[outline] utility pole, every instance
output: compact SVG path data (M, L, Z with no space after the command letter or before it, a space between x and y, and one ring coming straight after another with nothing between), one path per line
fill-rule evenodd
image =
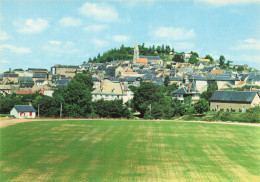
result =
M40 112L39 108L40 104L38 104L38 118L40 116Z
M62 117L62 104L61 102L60 113L60 117Z

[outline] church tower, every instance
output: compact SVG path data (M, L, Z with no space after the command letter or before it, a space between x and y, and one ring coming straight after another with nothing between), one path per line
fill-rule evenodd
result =
M137 42L136 41L136 45L134 49L133 63L134 64L136 64L137 60L139 57L139 50Z

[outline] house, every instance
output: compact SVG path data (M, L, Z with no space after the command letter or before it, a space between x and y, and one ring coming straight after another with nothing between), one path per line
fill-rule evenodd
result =
M221 111L234 111L238 112L240 111L244 112L248 109L252 107L259 106L260 104L260 92L258 91L220 91L218 90L217 92L216 90L210 99L210 109L212 110Z
M10 112L10 115L12 115L16 117L17 118L35 118L36 114L36 111L32 105L15 105Z
M43 72L41 73L34 73L32 79L33 81L40 80L46 80L48 78L48 74Z
M131 99L133 98L133 92L129 89L128 89L124 83L114 83L107 79L104 79L101 83L100 88L96 88L92 93L92 101L96 101L101 99L108 100L122 99L123 101L123 103L125 103Z
M3 83L7 83L12 82L17 83L18 81L18 74L8 73L7 73L3 75Z
M77 70L81 69L80 68L79 66L69 65L62 65L58 64L56 65L52 67L51 66L51 71L52 75L65 75L67 77L74 77L77 72Z
M0 95L2 95L11 94L11 85L0 85Z
M196 90L195 85L195 83L193 83L193 84L182 87L177 90L173 92L172 91L172 96L173 98L177 98L179 100L183 103L184 103L185 99L189 97L191 98L191 103L194 103L198 101L200 97L200 93Z
M63 77L63 79L55 81L55 84L56 88L60 88L64 87L68 85L70 81L69 79L64 79Z
M19 89L19 91L30 91L31 93L35 93L38 89L37 85L36 84L32 82L27 82L29 83L21 83Z

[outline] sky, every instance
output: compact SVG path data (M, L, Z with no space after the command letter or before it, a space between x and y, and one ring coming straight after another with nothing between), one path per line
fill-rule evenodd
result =
M0 0L0 73L6 71L10 68L14 69L21 68L25 70L29 68L45 68L49 69L56 64L71 65L78 65L91 58L112 48L118 48L122 45L134 47L136 42L140 45L144 43L147 47L153 45L169 45L179 52L185 52L196 51L201 58L207 54L211 55L216 61L220 55L224 55L226 60L230 60L237 64L246 64L260 70L260 0L187 0L183 1L179 0L166 1L152 0L147 1L137 0L92 1L72 0Z

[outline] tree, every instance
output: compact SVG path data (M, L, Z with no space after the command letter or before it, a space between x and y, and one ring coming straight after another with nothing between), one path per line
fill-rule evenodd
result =
M171 64L167 64L166 67L166 69L172 69L172 65Z
M189 53L196 57L199 57L197 52L190 51L192 52Z
M159 86L156 85L150 82L143 82L136 90L134 93L134 97L133 100L135 109L140 112L141 116L142 118L147 110L148 111L150 104L157 102L163 97L163 94Z
M201 114L208 111L209 109L209 102L205 99L202 98L198 100L199 101L194 104L194 109L195 107L196 112Z
M25 71L21 68L17 68L19 69L15 69L12 71Z
M191 55L189 59L189 63L194 64L198 62L197 57L193 55Z
M219 59L220 68L221 67L223 67L225 63L225 58L222 54Z
M244 69L244 67L242 66L238 66L237 71L243 71Z
M173 61L177 62L181 62L181 63L185 62L184 57L182 54L175 54L175 55L172 60Z
M211 64L212 62L213 64L214 60L210 55L206 55L205 58L205 59L209 59Z
M89 117L92 112L92 97L91 92L93 88L93 83L92 79L90 75L78 74L77 74L66 87L60 89L54 92L54 98L57 98L57 102L62 102L64 107L64 115L70 117Z
M167 88L168 87L170 83L170 79L168 75L167 75L164 80L164 84Z
M213 94L214 94L215 90L218 90L218 86L216 82L212 82L214 83L209 84L209 86L208 86L206 91L201 94L200 98L203 98L207 100L208 102Z
M128 118L130 117L130 113L128 109L123 103L122 99L117 99L110 101L106 101L102 99L95 102L93 102L93 107L95 114L96 114L100 117L104 117L117 118L124 117Z
M191 105L192 100L192 96L188 96L184 98L184 103L187 105Z
M227 67L229 67L231 62L233 62L228 60L226 64Z
M83 74L79 73L78 75L77 73L73 79L75 81L77 81L81 83L86 85L88 90L91 91L92 91L93 85L94 85L92 80L92 76L89 74Z

